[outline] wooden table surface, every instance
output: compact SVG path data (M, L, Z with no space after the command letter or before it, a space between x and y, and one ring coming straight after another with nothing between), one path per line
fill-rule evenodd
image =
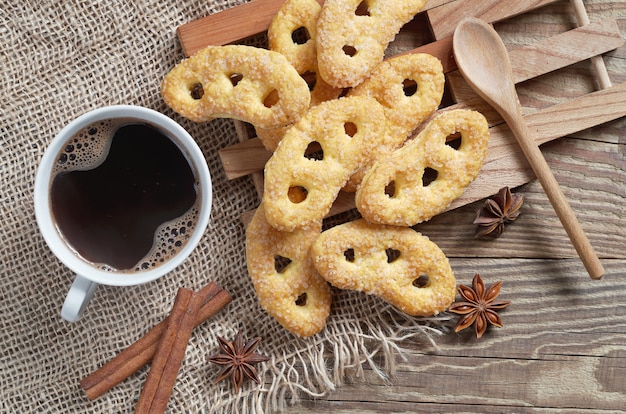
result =
M385 381L364 365L364 374L350 378L329 395L315 399L308 397L287 411L297 413L379 412L562 413L585 412L626 412L626 119L622 119L542 145L542 150L603 263L608 273L598 282L589 278L543 191L536 180L513 190L526 196L521 216L497 240L477 240L473 238L475 213L482 203L477 202L443 214L416 228L437 243L449 257L459 283L469 285L475 273L480 273L487 284L503 280L501 298L513 303L501 313L505 327L491 329L478 341L470 330L434 338L437 348L425 343L406 343L403 357L398 357L396 371ZM597 89L591 63L586 61L518 85L521 101L527 113ZM570 1L559 1L495 25L509 47L523 45L577 27ZM591 22L610 17L617 19L622 36L626 36L626 3L622 0L589 0L585 3ZM626 46L604 55L604 59L613 84L626 83ZM424 21L414 21L414 27L427 27Z

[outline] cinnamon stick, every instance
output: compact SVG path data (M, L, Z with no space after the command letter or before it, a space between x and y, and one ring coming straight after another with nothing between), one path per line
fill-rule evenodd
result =
M135 413L164 413L181 365L190 336L195 325L195 319L204 299L201 295L189 289L180 288L176 296L175 302L167 322L167 327L161 338L148 375L138 401Z
M168 318L155 326L142 337L100 368L82 380L80 384L89 399L94 400L136 372L152 360L156 352L160 338L166 329ZM231 295L216 283L211 282L199 291L205 302L196 316L195 327L215 315L232 300Z

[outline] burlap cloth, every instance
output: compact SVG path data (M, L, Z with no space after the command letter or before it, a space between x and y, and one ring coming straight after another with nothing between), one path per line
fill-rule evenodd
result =
M231 120L220 120L198 125L179 117L164 104L159 93L160 80L183 56L175 34L176 26L237 4L241 1L210 0L146 1L65 1L52 0L4 1L0 5L0 83L1 191L0 370L0 411L8 413L87 412L91 413L132 412L150 367L146 367L94 402L87 400L78 382L136 340L168 314L179 286L198 289L210 281L217 281L233 295L233 302L220 314L194 331L167 410L172 413L219 412L271 412L297 400L304 393L313 396L326 394L351 376L358 376L365 363L384 376L390 372L403 340L425 342L439 333L438 324L405 317L379 300L350 292L334 291L334 306L325 331L311 338L300 340L284 330L260 308L246 271L244 251L244 229L239 215L256 207L259 201L250 178L228 181L222 170L217 151L238 141ZM61 320L60 309L74 275L51 254L35 223L32 192L37 166L47 145L65 124L86 111L111 104L135 104L161 111L182 124L200 144L212 172L214 195L212 218L201 244L179 268L154 283L126 288L100 286L81 321L73 324ZM259 365L262 386L249 382L237 394L228 382L212 384L218 368L204 359L218 351L216 335L232 338L240 328L247 337L262 336L259 352L271 357L271 361Z

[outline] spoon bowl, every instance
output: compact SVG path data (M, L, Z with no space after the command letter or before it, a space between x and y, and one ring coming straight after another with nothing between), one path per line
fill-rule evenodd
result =
M461 21L455 30L453 40L453 53L460 72L472 89L495 109L508 124L535 174L540 182L586 269L591 278L600 279L606 272L582 228L543 155L532 136L524 120L515 85L508 53L502 40L495 30L485 22L477 18L469 17Z

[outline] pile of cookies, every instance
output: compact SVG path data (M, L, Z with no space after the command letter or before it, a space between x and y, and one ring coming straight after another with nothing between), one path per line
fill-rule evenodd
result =
M468 110L437 111L443 95L444 77L441 62L428 54L406 54L383 60L385 50L402 26L424 7L425 0L326 0L322 6L315 0L287 0L274 18L268 32L270 50L236 45L207 47L175 67L162 81L162 94L165 102L181 115L198 122L220 117L230 117L252 123L265 147L274 153L265 167L265 185L261 204L247 230L246 251L249 274L262 307L290 332L303 337L322 331L331 310L331 286L374 294L411 316L434 315L447 309L454 300L456 281L446 256L437 245L410 227L443 212L477 175L486 155L489 136L487 121L481 114ZM322 222L340 191L355 192L355 205L363 218L322 231ZM420 132L414 139L408 139L417 128ZM457 145L447 143L453 138Z

